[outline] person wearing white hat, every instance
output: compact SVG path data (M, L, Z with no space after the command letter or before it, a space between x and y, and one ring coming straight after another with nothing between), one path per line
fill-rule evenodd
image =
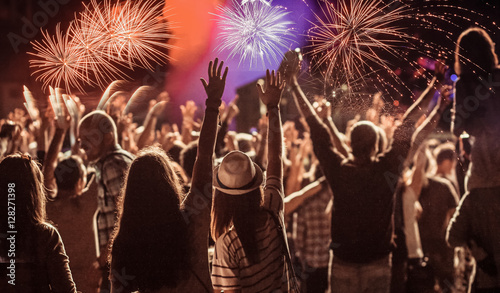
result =
M265 91L257 84L260 99L267 107L269 120L268 143L268 163L265 187L261 188L264 178L261 168L253 162L247 154L237 151L230 152L224 157L220 165L214 170L213 177L214 195L213 199L211 231L213 238L216 242L212 270L212 281L215 292L263 292L288 291L287 273L284 274L286 243L283 239L283 208L282 131L279 104L284 85L279 73L275 75L267 70L266 82L267 86Z

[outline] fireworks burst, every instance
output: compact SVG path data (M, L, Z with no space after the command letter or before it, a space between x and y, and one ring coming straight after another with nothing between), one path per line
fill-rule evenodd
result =
M381 70L392 72L386 59L382 58L379 52L385 52L401 59L401 53L395 48L413 38L401 30L395 23L407 17L404 13L408 10L403 6L396 7L385 4L380 0L348 0L339 1L337 5L326 2L322 10L324 16L315 15L317 22L309 32L311 52L315 66L322 71L326 82L333 82L335 87L344 84L351 88L360 81L367 79L370 74Z
M91 82L88 78L85 72L87 64L81 62L80 56L83 52L79 48L72 46L68 34L64 34L60 28L60 24L57 24L55 36L52 36L42 30L43 39L41 42L33 41L33 47L37 53L28 53L39 58L30 61L30 67L39 68L32 73L39 76L35 79L43 81L43 87L46 88L50 85L57 87L63 87L67 89L74 88L83 91L82 84Z
M288 13L283 8L276 6L272 6L269 2L263 1L246 1L243 5L233 0L233 7L222 6L218 5L219 17L217 23L222 31L218 37L220 43L216 49L220 52L226 50L230 50L229 57L240 56L240 63L248 59L251 67L258 61L264 66L266 61L269 63L273 62L278 63L281 58L282 52L291 42L291 36L290 27L293 23L285 19Z
M31 66L39 69L32 73L37 76L37 80L42 80L45 88L49 85L54 85L58 88L63 83L68 92L75 88L83 92L83 85L99 86L103 88L112 80L129 78L123 71L127 68L132 70L137 67L153 70L153 65L166 62L170 57L163 51L172 47L166 41L172 37L168 32L169 28L168 24L162 20L163 4L156 0L121 1L104 0L101 5L95 0L91 0L89 5L85 5L85 11L80 13L70 25L67 31L63 33L58 23L55 37L51 36L46 32L42 32L45 39L41 42L33 41L33 47L36 53L29 53L37 58L30 60Z
M162 6L161 2L152 0L117 2L114 4L109 0L104 1L102 5L99 5L96 0L92 0L90 4L81 15L80 21L83 25L82 33L93 34L96 32L99 34L94 42L107 57L123 62L131 68L135 66L146 68L150 70L154 69L152 63L165 62L170 57L161 50L173 47L165 41L173 37L168 33L169 27L167 23L162 21Z

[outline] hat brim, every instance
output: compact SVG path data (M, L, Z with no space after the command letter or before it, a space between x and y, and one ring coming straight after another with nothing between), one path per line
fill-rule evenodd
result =
M224 188L220 186L217 180L216 180L220 165L215 168L213 172L213 187L222 192L227 194L234 195L238 195L245 194L256 189L260 187L263 181L263 174L262 170L257 164L253 162L256 171L255 176L254 184L250 187L243 189L235 188L228 189L230 188Z

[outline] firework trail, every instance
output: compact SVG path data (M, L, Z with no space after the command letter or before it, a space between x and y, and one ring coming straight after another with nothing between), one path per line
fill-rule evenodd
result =
M216 49L220 52L226 50L230 50L229 58L236 56L240 56L240 64L244 61L249 60L251 67L259 61L264 68L266 61L270 63L274 62L278 64L282 54L281 50L286 49L291 43L291 35L290 27L293 23L285 19L289 12L278 6L271 6L270 2L262 1L246 1L241 4L233 0L233 8L220 5L217 7L219 20L217 20L217 24L222 31L217 38L220 42Z

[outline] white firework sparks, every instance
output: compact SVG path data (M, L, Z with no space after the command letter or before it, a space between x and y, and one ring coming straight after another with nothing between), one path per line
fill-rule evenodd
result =
M230 51L229 57L240 56L240 63L248 59L251 67L259 60L264 68L266 60L269 63L275 62L278 63L281 58L282 50L287 48L291 43L291 28L292 22L286 19L288 12L281 7L275 6L271 6L269 2L261 1L245 1L243 5L233 0L233 7L222 6L218 5L219 17L217 23L222 31L217 38L220 42L216 49L220 52L226 50Z

